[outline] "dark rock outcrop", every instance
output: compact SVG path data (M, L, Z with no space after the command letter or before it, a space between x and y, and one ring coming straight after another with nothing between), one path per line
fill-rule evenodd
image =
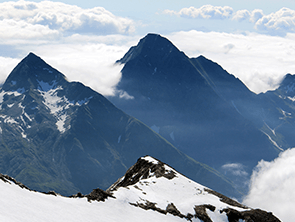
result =
M110 198L114 198L111 194L101 189L97 188L95 189L89 194L84 197L88 197L87 198L89 202L92 201L96 200L97 201L102 201L104 202L107 198L112 197Z
M164 166L164 163L158 160L156 164L148 161L142 158L139 158L137 162L133 166L128 169L124 177L122 178L121 178L108 189L110 192L120 187L126 187L130 185L133 185L139 182L139 180L143 179L147 179L150 175L150 174L154 174L157 178L162 177L164 177L168 179L172 179L176 176L175 175L174 171L167 171Z
M279 222L281 221L272 214L273 213L263 211L259 209L253 209L246 211L239 212L239 211L229 208L223 210L220 212L225 212L227 215L229 222L238 222L240 219L245 221L246 222Z

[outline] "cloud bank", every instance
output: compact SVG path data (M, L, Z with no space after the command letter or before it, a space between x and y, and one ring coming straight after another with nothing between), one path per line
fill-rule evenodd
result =
M294 191L295 177L295 148L282 152L278 158L270 162L260 161L252 175L250 189L249 193L246 197L243 202L247 205L255 208L259 208L264 209L268 211L272 211L281 221L293 221L295 217L295 211L294 213L295 203L295 195Z
M261 9L255 9L251 11L245 9L243 10L234 11L234 9L228 6L219 6L205 5L199 8L192 7L186 8L182 8L180 11L166 10L163 11L164 14L175 15L186 18L199 19L222 19L235 20L240 22L247 21L253 23L256 30L267 34L283 36L290 32L295 33L295 10L290 9L285 7L276 12L265 15Z
M0 3L0 38L3 39L17 38L28 39L38 39L42 38L51 39L55 39L63 35L69 35L75 33L82 33L106 35L109 34L129 34L135 30L134 23L131 19L115 16L110 12L101 7L97 7L89 9L83 9L77 6L65 4L60 2L43 1L38 3L21 0L17 2L8 2Z

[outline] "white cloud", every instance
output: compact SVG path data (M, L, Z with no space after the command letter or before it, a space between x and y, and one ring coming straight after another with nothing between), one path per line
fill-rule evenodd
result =
M234 13L233 20L236 20L241 21L246 20L250 18L251 14L248 10L238 10L238 11Z
M182 17L193 18L215 19L225 19L231 17L233 10L231 7L227 6L222 7L220 6L205 5L199 8L191 7L182 9L178 12L171 10L164 10L164 13L167 14L172 14L177 15Z
M265 210L273 212L281 221L293 221L295 217L295 211L294 213L295 203L295 195L294 191L295 177L295 148L284 151L277 159L270 162L264 161L260 161L252 175L251 182L250 190L243 203L252 207L265 209Z
M232 18L234 20L241 21L248 20L253 23L255 23L264 16L263 11L259 9L255 9L251 12L247 10L239 10L236 12L234 14Z
M222 168L225 172L225 173L229 173L234 175L237 176L246 176L249 174L244 170L244 166L242 164L238 163L230 163L223 165Z
M284 36L288 33L295 33L295 10L290 9L285 7L275 12L265 15L261 9L255 9L251 11L245 9L234 11L232 7L226 6L219 6L205 5L199 8L191 7L187 8L183 8L178 11L170 10L167 9L162 12L165 14L174 15L187 18L200 19L227 19L229 23L231 20L242 21L247 21L254 24L253 28L260 32L272 35Z
M3 83L7 77L7 76L20 61L17 59L9 58L0 56L0 83Z
M78 35L74 39L71 37L65 39L66 44L64 43L48 44L40 46L31 46L27 48L33 49L33 52L40 56L44 60L67 76L70 81L79 81L104 95L113 95L115 88L121 77L121 73L122 65L115 65L116 60L120 59L127 52L129 48L127 45L130 38L126 37L125 44L121 45L111 45L104 43L100 38L100 41L96 41L88 39L87 43L84 42L85 36L81 36L80 40ZM109 35L109 39L113 38Z
M3 39L46 39L50 40L51 39L55 39L59 37L59 31L50 29L48 26L44 26L39 24L32 24L25 22L27 21L19 20L19 21L11 19L3 19L5 20L0 20L0 38Z
M263 11L260 9L256 9L252 11L251 14L250 18L250 22L255 23L264 16Z
M272 34L279 35L284 35L288 32L295 32L295 11L288 8L283 8L278 11L277 12L262 16L255 24L255 28L258 30L262 31L266 31Z
M8 39L12 37L25 38L40 38L57 37L61 35L70 35L74 33L82 33L106 35L109 34L129 34L135 30L134 22L131 19L119 17L114 15L110 12L101 7L97 7L89 9L83 9L79 7L58 2L44 1L38 3L21 0L17 2L8 2L0 3L0 23L1 31L0 37ZM4 33L3 30L9 30Z

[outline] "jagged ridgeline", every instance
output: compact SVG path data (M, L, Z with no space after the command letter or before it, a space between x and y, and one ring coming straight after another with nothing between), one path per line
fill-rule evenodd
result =
M105 189L115 182L140 156L151 155L169 164L188 177L220 192L232 196L239 195L229 182L215 170L189 157L177 149L159 135L138 120L124 113L100 94L78 82L69 82L63 74L46 63L41 58L31 53L22 60L10 74L0 90L0 103L1 107L0 114L0 173L8 174L32 189L45 192L53 190L64 195L70 195L78 192L89 193L93 188L98 187Z
M170 221L197 221L212 222L220 221L235 222L239 221L256 222L280 222L280 220L270 212L259 209L253 209L239 203L184 176L171 167L160 161L150 156L146 156L138 159L136 163L128 169L124 176L118 179L118 181L105 191L98 188L94 189L90 194L84 195L80 193L74 195L70 198L64 197L54 192L47 193L47 195L34 192L11 177L0 174L0 192L1 196L0 203L2 211L0 215L0 221L29 221L33 219L37 221L47 222L56 221L69 221L73 222L88 221L97 221L98 215L100 221L159 221L163 222ZM23 209L25 204L25 211Z

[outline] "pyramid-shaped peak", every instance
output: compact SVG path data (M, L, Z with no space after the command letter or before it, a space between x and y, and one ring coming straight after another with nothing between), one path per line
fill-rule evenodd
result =
M20 88L28 89L29 88L38 88L40 83L46 83L50 85L54 82L62 84L67 81L65 76L61 73L52 67L43 60L38 56L31 52L13 69L13 70L8 77L2 87L5 90L16 90Z
M25 65L37 67L40 66L45 66L43 67L50 66L43 60L42 59L42 58L31 52L18 64L21 65Z
M175 45L166 38L158 34L154 34L150 33L140 40L137 46L131 47L130 49L121 60L117 61L121 63L126 63L131 60L139 56L146 57L148 56L160 61L161 59L166 57L172 53L180 53L180 52Z

